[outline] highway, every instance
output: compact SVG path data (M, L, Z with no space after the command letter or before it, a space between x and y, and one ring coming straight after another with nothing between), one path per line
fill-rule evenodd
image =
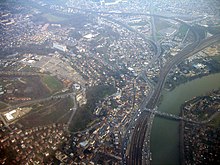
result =
M122 143L122 156L123 164L132 164L130 165L137 164L141 164L143 163L145 158L142 157L143 147L144 142L146 139L149 143L148 145L150 145L150 137L151 128L153 121L155 115L153 113L149 112L150 113L145 113L141 114L140 120L139 118L136 123L132 120L131 125L136 125L133 132L130 143L128 148L124 145L128 143L127 136L129 135L125 135L125 138L123 142ZM152 17L151 21L152 35L155 43L156 49L157 50L154 57L151 61L151 65L155 63L161 55L161 49L159 44L156 39L155 31L156 31L154 23L154 17L163 17L164 16L160 16L152 14L146 14ZM140 106L140 110L143 111L147 105L152 102L152 98L154 98L156 92L159 85L158 85L155 90L156 91L152 92L145 98ZM150 67L150 65L146 68L145 68L141 75L148 84L151 84L147 78L144 72L145 71ZM196 34L198 33L193 33L196 41L196 46L199 41L200 41L200 37ZM145 150L149 149L147 155L146 153L147 159L150 159L150 149L149 147ZM175 18L170 18L168 19L173 19L180 23L181 23L185 24L184 22ZM156 104L154 104L152 109L154 108ZM135 115L134 118L137 118L137 115ZM155 103L158 102L156 98ZM188 27L191 28L190 26L186 24ZM131 126L127 129L131 130L130 129ZM146 138L145 140L145 138L146 133L147 134ZM188 49L188 47L185 48ZM151 89L153 89L152 86ZM129 154L124 154L127 153Z
M143 111L140 116L136 125L135 128L137 127L138 128L136 132L135 130L132 135L131 142L131 146L129 151L129 155L128 155L126 160L126 164L132 164L130 165L136 164L140 164L142 163L142 159L137 159L135 158L140 157L142 158L142 147L139 146L143 146L145 134L142 132L145 132L147 127L146 125L148 118L145 117L149 115L148 114L146 111ZM142 136L136 136L136 135L138 133ZM137 150L139 151L141 152L137 152ZM145 125L144 127L142 126Z
M43 73L38 72L40 73L32 72L27 72L13 71L0 71L0 75L3 76L11 76L11 75L15 76L13 75L18 76L38 76L47 75Z
M186 58L191 56L209 46L219 41L220 39L220 34L218 34L216 35L205 39L200 42L195 42L195 43L184 48L182 51L169 61L161 71L159 77L157 86L151 99L148 103L146 107L150 109L154 108L157 103L160 96L161 91L165 82L167 76L169 72L172 68L173 66L178 64L183 60Z

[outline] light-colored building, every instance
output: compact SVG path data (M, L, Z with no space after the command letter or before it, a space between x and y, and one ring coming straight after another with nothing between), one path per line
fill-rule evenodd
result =
M79 105L80 106L81 106L87 103L86 94L85 90L86 91L87 90L83 89L76 95L76 99Z
M9 112L4 114L4 115L8 121L15 119L14 118L13 114L16 113L16 110L13 110Z
M64 52L68 51L67 50L67 47L64 45L59 44L57 43L53 43L53 48L55 48Z

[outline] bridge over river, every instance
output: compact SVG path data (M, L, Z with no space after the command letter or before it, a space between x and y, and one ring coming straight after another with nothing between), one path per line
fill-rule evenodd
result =
M143 109L146 111L153 113L158 116L173 120L182 120L188 122L190 122L198 124L200 123L196 121L194 121L191 119L186 118L182 117L176 115L163 112L152 109Z

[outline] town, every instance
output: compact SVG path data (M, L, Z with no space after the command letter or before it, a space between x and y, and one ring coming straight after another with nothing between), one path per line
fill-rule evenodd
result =
M2 32L0 36L0 115L1 119L0 150L4 154L0 156L0 164L50 164L54 162L69 164L137 164L141 162L150 163L152 159L150 145L151 129L157 110L163 85L166 91L171 91L179 85L188 81L214 73L220 73L219 14L218 1L189 1L177 2L173 0L160 0L152 1L136 0L55 0L57 1L20 0L20 2L8 1L0 2L1 9L0 26ZM196 136L191 132L185 131L191 123L188 119L198 122L197 117L184 112L185 122L184 133L184 145L187 137ZM186 165L189 158L188 147L184 146ZM217 101L213 100L206 104L210 105ZM217 160L209 158L210 162ZM210 129L205 125L203 129Z

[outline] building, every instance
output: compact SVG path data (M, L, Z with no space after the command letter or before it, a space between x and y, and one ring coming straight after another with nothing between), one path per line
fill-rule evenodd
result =
M14 118L13 114L16 113L16 110L13 110L9 112L4 114L4 115L8 121L15 119Z
M57 43L53 43L53 48L55 48L64 52L68 51L67 50L67 47L65 45L61 45Z
M77 103L78 101L79 106L81 106L87 103L86 94L85 90L86 91L84 88L78 93L77 93L76 97Z

